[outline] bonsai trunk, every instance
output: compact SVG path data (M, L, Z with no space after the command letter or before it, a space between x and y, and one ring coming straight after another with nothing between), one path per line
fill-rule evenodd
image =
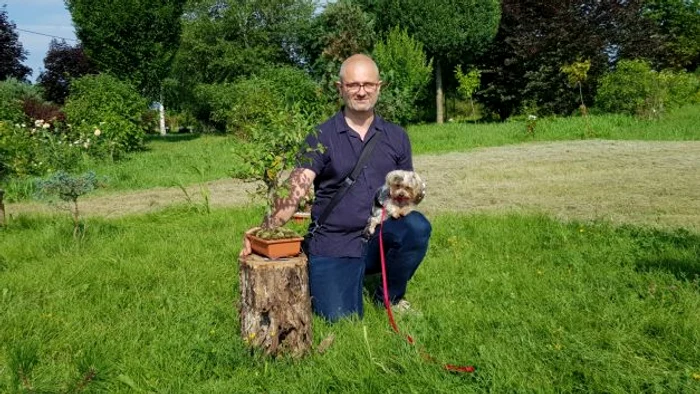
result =
M240 297L239 314L242 340L252 348L260 349L267 355L277 356L283 354L289 354L294 357L299 357L310 351L312 343L312 319L306 255L286 259L268 260L254 254L239 258L239 283Z

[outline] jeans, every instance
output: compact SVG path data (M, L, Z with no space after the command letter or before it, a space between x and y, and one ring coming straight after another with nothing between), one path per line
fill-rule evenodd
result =
M364 275L381 273L379 239L379 226L373 236L368 240L362 257L331 257L309 254L309 276L312 304L314 312L330 321L334 321L356 313L361 319L363 315L362 291ZM408 283L421 263L427 251L432 226L420 212L414 211L407 216L397 219L388 218L383 225L383 238L389 294L389 298L392 304L404 297ZM375 302L381 302L383 298L383 289L380 285L374 294Z

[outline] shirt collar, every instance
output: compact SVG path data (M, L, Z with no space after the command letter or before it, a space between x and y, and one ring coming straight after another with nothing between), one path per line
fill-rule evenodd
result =
M347 133L351 128L347 123L344 117L343 108L341 108L339 112L335 115L335 119L336 129L339 133ZM385 130L385 123L384 119L379 116L375 110L374 118L368 130L368 137L374 134L373 130Z

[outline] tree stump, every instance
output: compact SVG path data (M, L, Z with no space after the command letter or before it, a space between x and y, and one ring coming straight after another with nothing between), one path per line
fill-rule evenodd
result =
M267 259L255 254L239 258L239 276L240 304L239 313L242 339L251 347L262 349L266 355L290 354L294 357L299 357L310 351L312 343L312 316L306 256L302 254L296 257L280 259Z
M5 225L5 209L3 201L4 197L4 190L0 189L0 227L4 227Z

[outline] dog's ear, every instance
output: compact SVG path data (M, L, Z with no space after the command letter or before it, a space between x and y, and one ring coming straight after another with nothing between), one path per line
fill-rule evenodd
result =
M417 173L414 173L414 180L417 185L413 188L415 188L416 195L415 204L417 204L421 202L424 198L426 193L426 185L425 183Z

